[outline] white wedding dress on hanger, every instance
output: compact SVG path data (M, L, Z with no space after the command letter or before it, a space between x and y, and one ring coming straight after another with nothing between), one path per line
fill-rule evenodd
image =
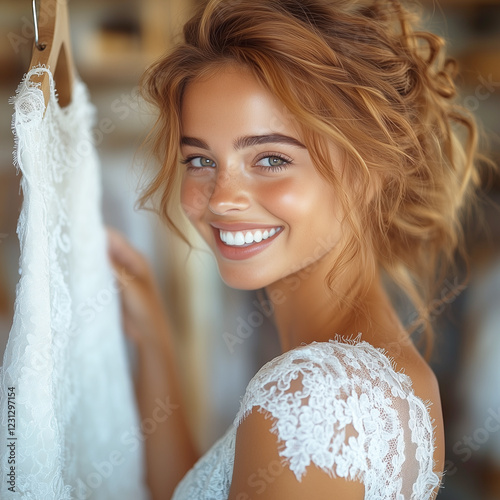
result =
M2 499L64 500L75 499L110 500L144 500L149 498L144 482L142 437L120 321L119 288L127 285L128 276L115 277L108 262L106 235L100 212L101 193L99 164L92 138L95 111L88 99L86 87L77 79L74 84L71 103L65 108L59 108L51 72L44 68L34 68L25 76L14 98L13 130L16 138L15 163L23 175L21 182L24 199L17 230L20 242L20 278L17 286L14 317L0 375L0 495ZM50 73L51 93L46 112L42 91L30 81L32 74Z

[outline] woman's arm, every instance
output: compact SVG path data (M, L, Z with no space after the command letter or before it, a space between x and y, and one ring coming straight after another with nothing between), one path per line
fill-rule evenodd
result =
M147 481L153 500L163 500L171 497L174 488L198 458L190 431L187 424L180 388L171 331L158 288L148 263L144 256L132 247L121 234L112 229L108 229L109 255L114 268L122 276L121 289L123 324L126 334L134 343L137 349L138 361L138 373L135 386L137 399L141 418L141 427L145 446Z

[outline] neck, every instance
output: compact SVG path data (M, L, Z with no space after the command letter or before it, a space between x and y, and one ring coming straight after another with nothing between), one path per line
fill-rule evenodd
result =
M362 339L377 346L390 345L396 337L400 338L404 331L382 285L378 271L374 273L364 272L352 273L336 280L333 292L324 280L332 266L331 258L318 261L313 265L276 282L266 288L267 295L274 308L274 316L280 339L281 347L283 352L314 341L326 342L337 334L347 337L356 336L361 333ZM369 281L362 276L375 276ZM358 283L354 292L353 283Z

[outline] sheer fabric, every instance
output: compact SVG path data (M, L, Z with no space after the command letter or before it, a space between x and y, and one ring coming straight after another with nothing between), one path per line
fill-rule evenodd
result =
M22 174L21 185L24 197L17 230L20 242L20 278L17 286L14 317L0 375L0 428L1 498L48 500L91 499L147 499L148 495L143 483L142 443L124 342L120 326L119 287L127 285L127 276L116 280L108 264L105 232L100 213L100 177L98 161L91 134L95 114L83 82L75 81L70 105L63 109L59 107L51 74L46 68L35 68L25 75L14 99L13 130L16 138L15 163ZM30 81L31 75L49 73L51 95L46 111L41 90Z
M434 437L432 424L426 404L413 393L410 379L402 373L396 372L384 352L358 339L350 343L337 340L307 345L285 353L265 365L249 383L234 423L225 434L178 484L173 500L203 499L220 500L228 498L233 469L237 427L251 411L263 412L272 422L272 431L277 437L282 466L289 468L300 482L310 465L314 464L330 476L362 481L365 487L365 500L430 500L440 482L439 476L433 472ZM249 491L257 495L258 491L249 482Z

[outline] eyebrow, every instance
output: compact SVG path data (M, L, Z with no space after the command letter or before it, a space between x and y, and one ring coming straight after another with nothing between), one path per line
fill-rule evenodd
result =
M235 140L232 147L236 150L258 145L272 143L277 143L286 144L306 149L306 146L296 139L292 137L280 134L270 134L266 135L244 136ZM183 136L181 139L181 145L187 145L201 148L206 150L210 149L207 143L200 139Z

